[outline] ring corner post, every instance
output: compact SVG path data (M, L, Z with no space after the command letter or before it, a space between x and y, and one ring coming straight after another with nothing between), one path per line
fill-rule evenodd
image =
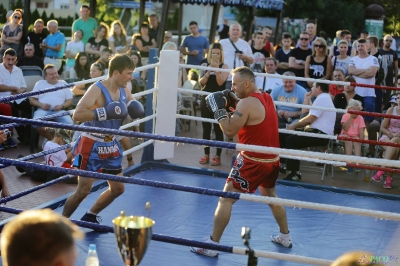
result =
M157 120L155 127L155 135L175 136L176 121L177 103L179 68L179 51L166 50L161 52L160 57L160 63L158 71L158 81L157 104L156 108ZM171 158L174 158L174 148L175 144L173 142L155 141L154 146L154 159L159 160Z

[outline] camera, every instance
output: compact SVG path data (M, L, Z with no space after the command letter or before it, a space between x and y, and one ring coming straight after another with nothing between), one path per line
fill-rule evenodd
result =
M11 131L7 130L9 129L4 129L4 132L7 136L7 138L11 138Z
M236 53L241 54L243 54L243 52L238 50L237 52L236 50Z

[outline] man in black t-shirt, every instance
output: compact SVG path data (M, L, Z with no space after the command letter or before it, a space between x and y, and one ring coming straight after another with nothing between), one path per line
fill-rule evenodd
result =
M258 73L265 73L265 59L270 57L270 53L264 49L263 50L264 42L264 36L262 32L256 32L255 35L254 41L254 45L255 46L251 47L253 54L254 62L250 67L253 72ZM262 88L264 79L264 77L258 76L256 76L256 84L258 88Z
M291 50L291 41L292 43L291 35L288 33L284 33L282 37L282 48L276 51L275 56L275 58L278 62L278 68L277 73L282 75L285 72L289 70L289 58Z
M24 66L37 66L41 68L43 71L44 66L43 59L42 59L34 54L35 53L35 49L33 44L31 43L27 43L24 48L24 56L23 56L20 58L18 58L17 66L19 67Z
M44 24L43 20L41 19L37 19L34 24L34 29L33 31L28 33L27 38L26 36L25 44L30 43L34 45L34 49L35 49L34 55L37 56L43 60L44 56L43 50L39 46L47 36L47 34L43 32Z
M300 43L299 47L292 49L289 55L289 68L290 66L292 72L298 77L304 77L305 73L305 63L307 56L312 54L312 50L309 47L309 34L306 32L302 32L300 35L299 41ZM308 88L307 82L303 81L296 81L297 84L305 88Z
M398 64L398 57L396 51L395 51L390 48L393 41L393 37L390 35L386 35L384 38L384 44L382 49L378 49L378 50L382 57L382 65L385 71L386 76L384 85L392 87L396 82L397 84ZM391 90L385 90L383 93L383 103L385 106L388 105L390 98L391 94Z

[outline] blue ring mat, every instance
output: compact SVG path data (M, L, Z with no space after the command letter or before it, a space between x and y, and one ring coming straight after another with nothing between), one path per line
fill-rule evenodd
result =
M333 260L345 252L353 250L364 250L372 252L376 255L400 257L400 222L307 209L287 207L286 210L293 243L292 250L282 247L270 241L270 234L278 234L279 230L268 205L240 200L234 204L230 223L227 227L221 240L222 245L244 247L240 234L242 226L251 227L250 245L252 249ZM214 213L218 201L218 197L137 185L126 185L124 194L118 198L100 214L103 224L112 226L112 220L123 210L129 215L148 215L144 208L147 201L151 202L150 218L155 219L154 233L201 241L211 233ZM298 187L277 184L277 193L279 197L289 199L400 213L400 205L398 201ZM247 256L225 253L220 253L218 258L211 258L195 254L189 251L189 247L155 241L151 242L140 266L153 265L247 265ZM163 169L146 169L134 175L138 178L161 181L178 184L222 190L226 179L180 171L174 171ZM93 232L89 229L83 229L86 233L85 239L78 242L78 258L75 265L84 265L89 244L96 244L101 265L124 265L117 250L114 234ZM90 194L81 204L71 218L79 220L106 188L102 188ZM258 258L258 265L304 265L298 263L262 258ZM54 211L61 213L63 206Z

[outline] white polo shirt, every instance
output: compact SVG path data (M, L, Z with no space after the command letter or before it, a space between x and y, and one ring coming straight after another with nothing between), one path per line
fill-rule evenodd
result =
M3 85L10 86L14 86L20 88L27 88L27 87L22 71L19 67L15 66L13 66L13 68L11 72L5 68L4 63L0 64L0 84ZM5 92L0 92L0 98L2 97L6 97L11 95L11 91L7 91Z
M236 68L240 66L244 66L243 60L239 59L236 55L236 50L232 44L229 38L227 39L223 39L218 42L223 46L224 59L224 63L228 65L230 69ZM249 44L245 41L241 39L238 39L238 41L234 43L238 50L244 52L242 53L246 55L253 58L253 53L251 48ZM232 76L230 74L227 80L230 81L232 80Z

